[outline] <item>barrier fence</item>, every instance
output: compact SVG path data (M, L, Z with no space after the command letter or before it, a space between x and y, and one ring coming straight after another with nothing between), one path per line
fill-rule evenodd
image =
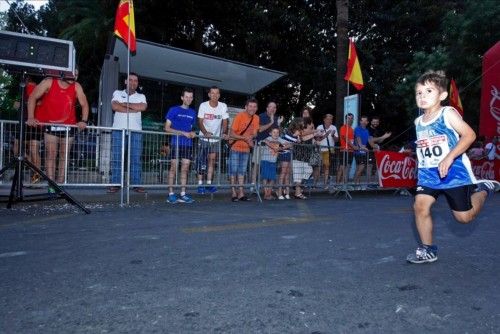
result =
M178 194L181 183L181 161L190 161L185 184L188 193L196 193L202 190L231 189L231 149L225 140L214 138L209 143L198 137L194 138L191 147L178 146L179 140L172 141L173 136L163 132L118 130L107 127L88 126L84 131L70 126L46 124L36 128L24 127L25 157L38 166L61 186L84 187L102 187L105 192L108 188L120 189L122 204L124 192L128 204L130 190L153 189L168 189L169 171L175 170L172 185ZM291 147L273 149L264 144L255 146L249 155L244 170L244 187L247 193L254 191L259 195L272 186L271 195L276 198L291 197L299 193L310 194L314 190L339 194L343 192L350 197L348 190L365 190L376 189L378 185L378 176L373 152L355 156L351 153L316 145L295 144ZM0 169L18 156L18 145L20 129L17 121L0 120ZM26 169L21 172L24 185L35 188L47 187L32 170ZM0 177L0 188L8 188L13 171L7 170ZM364 166L360 176L356 176L356 170ZM211 184L207 184L207 175L211 175ZM353 159L352 167L348 162ZM176 157L178 163L173 166Z

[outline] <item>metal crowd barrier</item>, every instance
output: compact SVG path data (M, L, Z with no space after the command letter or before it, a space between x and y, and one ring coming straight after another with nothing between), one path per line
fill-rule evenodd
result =
M129 201L129 191L138 187L148 189L168 189L168 175L173 158L180 147L170 145L172 135L154 131L135 131L117 130L107 127L88 126L83 132L74 127L47 125L36 129L30 128L25 133L24 143L27 159L38 159L37 164L47 173L47 144L44 139L47 131L53 134L57 129L57 138L66 147L58 152L58 163L54 162L56 168L55 177L63 175L62 179L56 180L61 186L84 187L103 187L103 192L109 187L116 187L120 189L122 204ZM343 168L347 169L347 153L336 148L330 152L326 146L295 144L290 153L289 161L278 158L275 166L277 180L272 184L273 196L277 197L276 190L280 188L284 190L289 189L289 195L293 198L295 184L293 174L305 177L300 183L301 188L309 195L315 191L323 191L335 194L344 194L348 197L351 190L372 190L377 188L378 180L373 152L369 152L355 160L372 168L369 172L365 168L360 179L353 179L353 167L345 171L347 177L338 179L338 171ZM188 193L196 193L200 185L198 181L199 175L203 175L202 187L206 187L207 155L201 148L201 138L195 137L190 151L191 163L189 168L186 186ZM17 147L19 132L18 122L14 121L0 120L0 169L17 156ZM260 195L263 190L261 170L261 160L266 159L264 146L256 145L249 157L244 187L247 193L254 192ZM230 189L229 172L229 159L230 149L223 140L215 137L218 151L214 166L212 186L223 189ZM48 186L37 179L30 170L23 170L22 174L25 186L42 188ZM311 161L298 164L294 155L298 146L311 153ZM14 171L8 171L0 176L0 189L11 185L9 181ZM180 167L177 163L173 187L177 190L180 186ZM328 157L329 163L324 164L322 154ZM315 154L317 166L310 166ZM290 168L290 174L283 173ZM327 172L324 165L329 165Z

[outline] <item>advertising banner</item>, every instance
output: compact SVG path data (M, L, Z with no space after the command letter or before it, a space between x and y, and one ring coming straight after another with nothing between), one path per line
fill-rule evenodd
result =
M480 114L479 135L488 138L500 135L500 42L498 42L484 54L482 71L483 73L481 87L481 101Z
M411 188L416 186L417 182L417 162L415 158L403 153L388 151L376 151L375 154L376 162L378 170L379 184L382 188Z
M483 159L479 160L471 160L472 169L474 174L477 179L487 179L500 181L500 160L498 159L492 160Z

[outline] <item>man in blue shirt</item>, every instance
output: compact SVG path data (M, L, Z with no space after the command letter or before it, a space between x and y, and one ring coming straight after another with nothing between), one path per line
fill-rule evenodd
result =
M190 196L186 194L186 186L189 168L192 157L192 144L195 133L192 129L196 119L196 113L190 106L193 100L193 90L189 88L184 88L181 96L182 104L179 106L171 107L167 113L165 118L166 120L164 129L167 133L171 134L170 139L170 151L171 163L168 177L169 191L169 195L167 199L168 203L174 204L178 202L183 203L191 203L195 201ZM181 167L180 176L181 190L179 198L174 192L173 187L174 181L178 167L178 160L181 160Z
M354 154L357 167L354 178L354 182L359 188L360 184L361 174L362 174L366 166L368 158L368 150L367 145L369 144L370 136L369 132L367 128L368 122L368 116L360 116L359 126L354 130L355 144L358 148Z

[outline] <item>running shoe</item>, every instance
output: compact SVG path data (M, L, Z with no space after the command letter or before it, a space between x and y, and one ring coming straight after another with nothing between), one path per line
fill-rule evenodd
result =
M194 201L188 194L184 194L186 195L180 196L177 200L178 202L183 203L193 203Z
M217 193L217 188L214 186L208 186L205 188L206 192L207 192L211 194L215 193L216 191Z
M423 246L417 248L415 253L412 253L407 256L407 261L411 263L417 264L430 263L434 262L438 259L437 254L437 246Z
M202 186L199 186L197 189L197 193L200 194L205 194L206 192L206 188Z
M477 184L476 182L477 187L475 191L477 192L482 191L486 191L489 197L490 196L500 190L500 182L499 182L495 180L478 180Z
M56 189L50 186L49 186L47 190L47 191L49 195L53 196L57 194Z
M177 203L178 199L177 195L173 194L172 194L170 195L169 195L166 201L168 203L173 204Z

